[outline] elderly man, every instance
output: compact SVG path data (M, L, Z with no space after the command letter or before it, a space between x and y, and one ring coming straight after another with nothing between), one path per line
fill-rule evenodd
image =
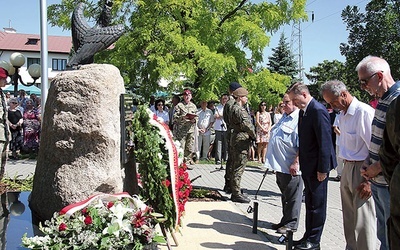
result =
M287 92L290 98L297 107L300 108L298 129L299 137L299 161L305 188L306 224L306 230L301 240L294 243L297 250L319 250L321 237L326 218L328 173L337 165L335 151L333 147L330 116L325 106L320 103L312 97L306 85L302 83L296 83L289 87Z
M7 83L8 71L3 68L0 67L0 88L1 102L2 106L0 108L0 150L1 154L0 165L0 181L3 177L5 172L6 156L6 151L9 140L9 133L7 121L7 107L5 99L6 99L5 95L2 90L1 88L5 87Z
M371 187L376 209L377 221L377 230L378 238L381 242L380 250L388 249L388 232L386 223L390 215L390 198L388 185L382 174L382 170L378 153L380 147L382 143L383 130L386 124L386 112L389 105L396 97L400 95L400 82L395 82L391 74L390 66L384 59L373 56L367 56L357 65L356 69L361 87L371 95L379 99L375 110L375 114L372 125L372 134L369 151L369 156L365 159L364 166L361 173L364 177L372 182Z
M346 242L346 249L352 250L363 249L376 249L376 222L375 205L371 193L371 185L366 179L361 176L361 169L364 161L367 156L371 138L371 126L374 114L374 109L367 104L361 102L351 95L343 82L335 80L327 82L321 86L321 92L324 100L334 108L341 110L338 118L341 130L341 134L338 140L339 157L344 159L344 166L340 186L344 231Z
M232 194L230 199L234 202L245 203L249 203L250 199L242 195L240 191L240 182L247 163L248 158L247 158L249 147L251 140L255 140L256 136L254 128L249 115L244 106L247 102L248 91L244 88L240 87L233 92L236 101L232 108L229 119L232 131L230 143L233 149L232 152L232 165L230 181Z
M276 171L276 182L281 192L282 211L283 215L279 223L272 225L272 229L277 230L277 233L286 233L287 229L291 229L292 231L296 231L298 227L300 213L302 200L303 182L300 175L298 157L298 124L299 110L290 99L288 94L285 94L283 98L283 109L284 113L281 119L272 128L266 157L265 166L275 171Z

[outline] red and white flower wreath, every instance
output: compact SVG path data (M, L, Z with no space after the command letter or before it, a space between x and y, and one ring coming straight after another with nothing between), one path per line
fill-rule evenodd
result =
M162 118L157 117L149 108L147 111L150 117L149 122L153 126L157 127L160 135L165 141L165 145L168 151L169 167L170 175L171 179L169 184L167 179L164 183L167 187L171 184L172 186L172 196L174 204L176 217L176 226L180 224L180 220L185 210L185 205L188 200L190 192L192 188L187 170L186 163L183 162L183 150L180 146L179 142L173 140L173 137L168 125L163 122Z

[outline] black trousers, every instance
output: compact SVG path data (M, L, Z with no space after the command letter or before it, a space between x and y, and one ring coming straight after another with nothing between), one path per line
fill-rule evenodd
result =
M283 215L281 219L280 224L285 225L292 229L297 229L298 227L301 208L302 201L303 187L303 181L301 176L291 176L293 175L277 172L276 173L276 182L281 192L282 211Z

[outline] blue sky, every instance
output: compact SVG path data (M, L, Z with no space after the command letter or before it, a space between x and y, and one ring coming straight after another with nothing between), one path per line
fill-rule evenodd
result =
M344 24L341 18L341 11L348 5L357 5L363 11L368 0L307 0L306 10L309 12L309 21L301 23L301 28L304 71L308 72L310 67L315 66L324 60L335 60L344 61L344 57L340 55L339 47L340 43L347 41L348 33ZM11 26L16 29L18 33L33 34L39 34L40 30L40 0L2 0L2 13L0 16L0 22L1 28ZM292 28L291 24L283 27L273 35L269 46L265 50L264 66L265 65L271 52L271 48L276 47L281 33L284 32L289 44L291 40ZM48 35L57 35L70 36L70 31L64 31L57 27L52 27L48 26ZM47 0L47 5L62 2L59 0ZM314 12L314 22L311 22L311 12ZM261 1L259 0L252 0L255 2Z
M343 62L345 59L340 53L339 47L341 42L347 43L348 33L346 27L341 18L341 12L347 5L354 6L358 6L363 12L365 9L365 5L370 1L366 0L307 0L306 9L309 15L309 20L300 24L302 39L303 61L303 67L305 72L308 72L310 67L316 66L325 60L332 60L336 59ZM292 25L288 25L283 27L273 35L269 47L265 49L265 56L264 61L267 62L268 56L272 53L271 49L277 46L281 33L284 32L287 42L291 42ZM311 15L314 11L314 22L311 22ZM294 47L298 48L299 46Z

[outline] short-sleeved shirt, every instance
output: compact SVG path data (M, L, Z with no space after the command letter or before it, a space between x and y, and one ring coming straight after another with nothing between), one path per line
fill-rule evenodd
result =
M338 153L340 158L351 161L363 161L368 157L369 151L368 151L370 143L371 137L371 126L375 111L370 105L363 103L359 101L354 97L350 105L347 110L347 112L341 111L339 115L339 121L341 134L338 140L339 151Z
M298 109L289 114L284 113L282 117L279 122L274 125L270 133L271 133L267 151L266 160L264 166L271 169L281 173L290 174L290 167L292 163L293 163L297 156L299 144L298 127L299 109Z

